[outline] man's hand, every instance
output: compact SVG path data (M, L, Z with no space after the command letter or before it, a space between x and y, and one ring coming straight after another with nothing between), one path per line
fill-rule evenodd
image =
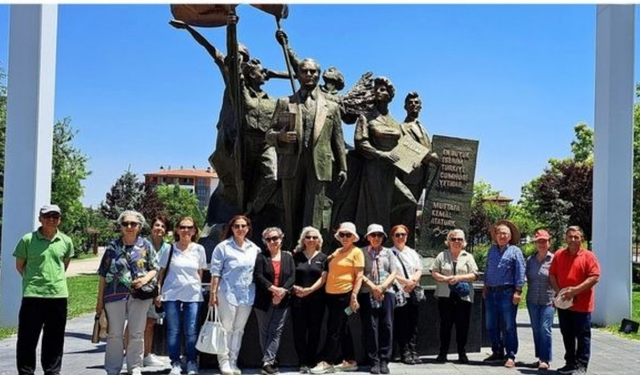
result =
M569 300L576 296L578 294L577 292L577 288L575 287L567 287L562 293L561 297L566 300Z
M388 161L393 164L394 163L395 163L399 160L398 156L389 152L388 152L383 151L379 153L380 158L384 159Z
M517 291L513 293L512 302L514 305L518 305L520 303L521 299L521 292Z
M275 35L276 37L276 39L280 45L284 46L284 45L288 44L288 37L286 33L282 30L277 30Z
M340 171L338 175L338 181L340 188L343 188L347 181L347 172L345 171Z
M227 19L227 24L230 25L235 25L238 23L239 19L239 17L235 13L233 14L228 14Z
M281 131L278 135L278 141L285 143L293 143L297 142L297 136L296 132L292 131Z

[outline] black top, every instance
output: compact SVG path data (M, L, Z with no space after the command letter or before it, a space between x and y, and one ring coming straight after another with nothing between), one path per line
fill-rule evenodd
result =
M256 285L256 294L254 303L254 307L266 311L271 306L272 294L269 289L273 284L274 276L274 270L271 257L269 252L263 252L257 256L254 269L253 278ZM295 265L291 253L287 251L281 251L279 286L288 290L288 292L277 307L282 308L288 307L290 297L295 280Z
M307 258L303 251L295 253L293 257L295 264L295 273L296 285L303 287L311 287L321 276L324 271L326 271L327 255L321 252L316 253L316 255L310 259ZM324 296L324 288L321 288L311 294L303 298L303 300L321 298Z

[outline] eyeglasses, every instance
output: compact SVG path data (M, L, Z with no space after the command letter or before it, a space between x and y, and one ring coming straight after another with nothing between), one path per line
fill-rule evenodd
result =
M44 219L58 219L62 216L54 212L54 214L43 214L42 217Z
M394 237L398 238L402 237L406 237L407 235L407 233L396 233L395 232Z
M121 225L121 227L125 228L129 228L130 227L135 228L139 225L141 225L137 222L122 222Z
M194 226L179 226L179 229L182 230L190 230L194 228Z
M236 229L243 229L249 226L246 224L233 224L233 228Z
M318 240L319 237L317 236L305 236L305 239L310 240Z
M353 234L349 232L339 232L338 235L341 238L351 238Z
M382 237L385 235L382 233L377 232L369 234L369 236L374 237Z
M464 242L464 238L452 238L448 241L457 242Z
M281 239L280 238L279 236L272 236L274 237L270 237L264 238L265 243L266 242L275 242Z

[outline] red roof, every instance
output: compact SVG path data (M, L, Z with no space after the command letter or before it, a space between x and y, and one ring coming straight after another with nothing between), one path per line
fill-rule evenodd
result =
M177 170L161 170L156 172L148 173L144 174L145 177L149 176L166 177L193 177L214 178L218 178L217 172L211 172L206 170L188 169L179 169Z

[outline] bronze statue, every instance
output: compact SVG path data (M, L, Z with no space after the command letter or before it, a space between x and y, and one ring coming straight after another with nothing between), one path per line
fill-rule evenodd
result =
M318 86L321 70L319 64L310 58L300 61L297 73L300 88L294 95L279 99L277 103L271 126L267 133L267 142L275 147L278 154L278 178L281 179L284 205L285 238L290 246L304 226L313 226L326 234L331 226L332 200L327 197L327 187L332 180L336 163L338 182L342 185L347 181L347 166L339 105L327 99Z

